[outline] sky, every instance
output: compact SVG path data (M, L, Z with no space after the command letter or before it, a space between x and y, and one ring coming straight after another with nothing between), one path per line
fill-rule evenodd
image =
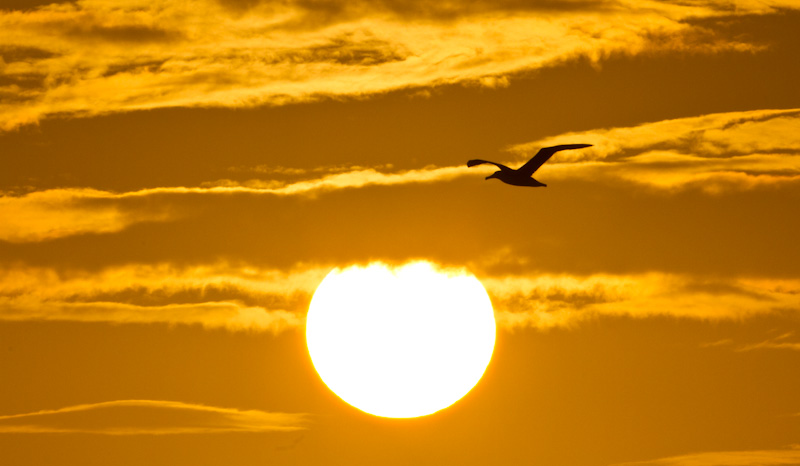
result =
M485 464L706 466L800 465L800 22L800 0L490 0L429 2L417 0L0 0L0 459L11 465L130 465ZM410 419L381 418L359 411L333 395L315 372L305 343L305 318L314 290L332 269L377 262L398 265L420 260L473 273L489 293L497 325L495 352L481 381L458 403L433 415ZM592 143L591 148L559 152L536 173L544 188L515 187L488 179L492 166L466 167L474 157L519 166L544 146Z

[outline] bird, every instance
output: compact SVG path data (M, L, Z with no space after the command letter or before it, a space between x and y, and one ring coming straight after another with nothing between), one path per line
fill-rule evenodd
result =
M546 187L547 185L536 180L532 176L552 155L559 151L565 150L578 149L593 146L590 144L565 144L540 149L536 155L518 169L513 169L499 163L478 159L469 160L466 165L470 167L483 164L494 164L500 169L484 179L488 180L494 178L508 184L518 186L541 187Z

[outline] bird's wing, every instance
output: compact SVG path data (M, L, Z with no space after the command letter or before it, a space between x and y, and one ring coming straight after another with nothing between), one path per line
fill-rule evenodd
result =
M491 164L495 165L502 170L513 170L508 167L502 164L494 162L477 159L467 161L467 167L471 167L482 164Z
M592 144L567 144L563 145L559 145L540 149L537 154L516 171L527 176L532 176L534 172L540 168L554 153L564 150L575 149L590 147Z

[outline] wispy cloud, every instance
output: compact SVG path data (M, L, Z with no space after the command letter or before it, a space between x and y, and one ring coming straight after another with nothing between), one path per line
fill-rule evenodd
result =
M288 176L299 176L311 174L328 174L348 172L355 172L371 170L380 171L389 170L393 168L393 164L386 164L375 166L345 165L326 165L310 168L305 168L289 167L277 165L269 165L263 164L255 166L236 166L227 168L231 172L268 174L272 175L274 174Z
M661 189L675 189L689 187L699 187L705 191L717 193L733 189L742 189L800 181L800 109L719 113L643 124L636 126L568 133L512 147L511 151L524 159L540 148L570 142L591 143L592 148L579 151L559 153L558 157L541 168L541 177L550 179L583 178L598 180L611 180L620 179Z
M800 351L800 342L783 342L769 341L770 340L758 343L744 346L738 350L743 351L747 351L759 349L787 349L791 350Z
M624 316L638 318L661 316L706 320L740 319L756 315L800 308L800 282L793 280L708 279L704 277L658 273L637 275L596 275L586 276L552 275L490 277L481 278L492 298L499 326L510 329L521 327L545 328L574 326L591 319L607 316Z
M383 186L444 181L468 174L467 166L455 167L428 168L390 173L381 172L373 168L328 174L315 178L288 183L276 180L254 180L242 183L229 180L210 182L200 187L161 187L121 193L82 188L54 189L29 193L17 196L9 194L0 197L0 216L7 220L0 225L0 240L12 242L27 242L40 241L78 234L117 232L135 223L174 220L185 214L171 208L166 196L253 194L277 196L312 196L333 190L361 188L368 186ZM146 200L161 195L161 202L153 203Z
M85 189L60 189L28 193L22 196L4 195L0 197L0 215L4 220L0 226L0 240L16 242L39 241L78 234L117 232L133 224L150 221L163 221L175 218L175 213L169 211L167 205L149 205L143 208L128 208L118 202L107 202L116 198L112 193L84 188Z
M45 410L29 413L0 416L0 433L72 433L118 435L198 434L236 432L281 432L305 429L306 414L274 413L257 410L242 410L171 401L149 400L118 400L113 401L72 406L53 410Z
M275 105L330 96L361 96L401 88L459 82L490 86L506 85L508 73L554 65L581 55L597 62L612 53L636 54L648 50L688 50L713 53L719 50L758 50L756 46L716 36L685 20L732 14L761 14L798 6L791 1L735 2L678 3L629 1L569 2L449 2L440 6L402 2L235 2L204 0L189 3L176 0L81 0L24 11L0 10L1 48L9 51L0 62L0 70L8 83L0 88L0 128L9 129L55 114L88 115L162 107Z
M0 299L0 319L12 321L27 320L126 323L201 325L208 329L222 328L234 331L244 330L280 332L285 329L299 327L304 321L304 317L296 313L283 310L272 310L257 306L246 306L236 302L211 302L154 306L144 306L113 302L68 303L60 302L32 303L26 300L14 299Z
M94 273L75 271L57 271L44 268L17 267L0 270L0 319L12 321L29 320L49 320L124 323L150 323L200 325L206 328L222 328L235 331L244 330L278 332L303 325L304 314L314 290L331 268L311 268L288 272L218 264L180 268L167 265L130 265L107 269Z
M734 340L728 339L722 339L711 342L704 343L699 346L702 348L709 348L724 347L732 344Z
M800 151L800 138L796 130L799 124L800 109L770 109L735 112L718 113L646 123L630 127L623 127L566 133L511 147L510 151L526 155L542 146L562 144L579 139L594 146L590 149L560 154L557 163L591 160L616 160L658 149L672 149L693 154L699 157L728 157L781 150Z
M265 181L257 179L242 183L230 180L221 180L207 184L204 189L209 192L226 188L233 191L262 193L280 196L305 195L314 195L322 192L371 186L384 186L445 181L468 174L469 170L464 165L454 167L428 167L420 169L391 172L380 171L374 168L363 168L359 167L339 173L332 173L316 178L289 183L283 183L272 180Z
M303 327L311 296L332 266L299 266L291 271L272 270L218 263L191 267L128 265L92 272L23 267L0 269L0 320L54 320L88 322L182 324L234 330L279 332ZM721 279L676 274L651 273L634 275L597 274L588 276L540 274L478 276L491 297L499 329L570 327L604 316L626 316L636 318L659 316L707 320L741 319L751 316L800 308L800 283L796 280L761 280L737 278ZM787 341L773 341L761 345L766 346L787 345Z
M784 349L800 351L800 342L797 342L793 332L788 332L754 343L738 344L731 339L726 339L706 344L702 347L726 347L738 352L742 352L767 349Z
M613 466L757 466L780 465L795 465L800 464L800 446L794 446L789 449L711 452L704 452L640 462L621 463Z
M698 188L712 194L769 186L794 185L800 183L800 109L722 113L650 123L634 126L564 134L509 148L518 160L505 162L512 165L521 163L541 147L570 142L592 143L593 147L579 151L562 151L537 172L537 178L544 180L589 179L599 183L621 180L662 190ZM67 188L33 192L22 195L6 194L0 197L0 217L7 219L0 224L0 240L12 242L33 242L80 234L117 232L137 223L170 221L192 213L184 208L175 207L175 196L253 194L279 197L296 196L312 197L336 190L442 182L480 173L480 169L464 166L426 167L410 170L395 170L389 165L380 167L328 167L318 171L287 167L235 167L236 172L254 171L266 177L247 181L219 180L204 183L200 186L157 187L119 193L86 188Z

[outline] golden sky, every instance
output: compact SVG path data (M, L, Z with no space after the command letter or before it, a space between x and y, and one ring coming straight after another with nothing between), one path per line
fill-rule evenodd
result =
M478 464L719 466L800 465L800 0L461 0L434 2L415 0L0 0L0 463L12 465L403 465ZM483 283L493 303L498 330L495 354L481 381L462 401L432 416L401 420L374 417L348 406L327 389L313 369L305 343L305 319L312 293L330 270L375 261L399 265L416 259L468 270ZM466 168L467 159L482 158L518 166L546 145L592 143L589 149L559 152L535 174L547 188L519 188L488 180L488 167Z

